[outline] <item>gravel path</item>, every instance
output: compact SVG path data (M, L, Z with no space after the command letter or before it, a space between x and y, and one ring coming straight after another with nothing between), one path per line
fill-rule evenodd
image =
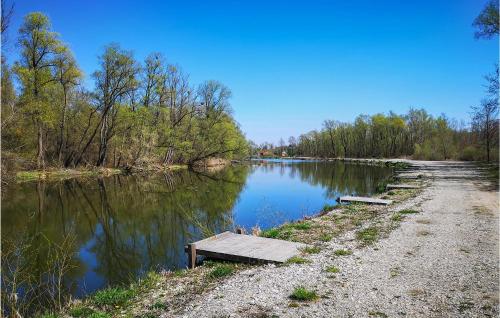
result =
M487 182L472 165L458 162L417 162L411 163L420 167L416 173L432 176L426 189L417 197L389 208L394 211L410 208L417 209L421 213L410 215L387 237L368 247L357 248L353 231L332 241L318 254L310 256L312 263L277 267L272 265L253 268L237 274L215 289L200 296L186 308L182 316L189 317L430 317L498 317L499 275L499 219L498 192L488 188ZM288 298L294 288L301 285L318 292L321 298L314 302L297 304ZM338 257L333 256L333 251L339 248L349 248L353 250L353 255ZM333 265L340 269L339 274L328 274L324 269Z

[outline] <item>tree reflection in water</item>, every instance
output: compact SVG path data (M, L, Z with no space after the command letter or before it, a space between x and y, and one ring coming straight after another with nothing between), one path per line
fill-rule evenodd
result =
M7 274L30 275L31 279L25 279L22 284L16 285L17 291L28 296L32 303L55 307L62 294L80 296L108 285L123 284L150 269L175 269L186 265L184 244L233 227L235 206L241 206L236 213L248 213L241 210L252 197L248 192L253 188L247 184L250 175L260 178L267 178L278 185L294 182L320 188L324 199L333 199L340 193L370 194L378 181L390 173L389 169L339 163L315 162L284 162L233 166L214 173L183 171L147 176L134 175L99 178L73 179L56 182L23 183L9 185L2 197L2 240L12 251L11 257L2 257L2 294L14 287L5 285ZM61 258L65 260L63 277L59 285L53 282L47 283L49 274L61 267ZM250 217L245 225L254 225L257 220Z

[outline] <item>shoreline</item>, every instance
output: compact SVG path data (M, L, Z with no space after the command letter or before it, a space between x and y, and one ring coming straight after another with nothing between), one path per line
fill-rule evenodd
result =
M127 287L120 288L120 292L130 291L133 295L125 303L100 306L95 303L96 296L108 293L117 293L116 288L111 287L97 292L82 299L76 300L66 308L64 317L72 317L71 313L77 311L92 311L119 317L125 317L130 314L137 316L144 315L149 312L167 308L169 314L178 314L186 309L186 301L191 301L202 293L222 285L226 279L246 270L257 270L272 267L290 266L296 263L307 262L308 253L307 253L283 265L257 265L233 263L218 261L205 261L194 269L182 269L174 271L163 272L151 271L145 277ZM346 217L346 228L337 233L326 234L321 231L317 231L320 227L312 226L317 222L323 222L323 218L330 218L346 211L351 211L352 207L366 207L366 218L370 219L374 211L382 210L384 207L352 204L350 205L337 205L324 208L316 214L294 222L281 225L261 232L260 236L290 240L298 240L315 246L333 239L349 229L352 230L350 222L363 222L355 218ZM373 194L377 197L386 197L390 192L391 199L407 201L418 190L405 190L389 191L385 190L382 194ZM377 164L387 165L385 161L377 161L369 160ZM157 300L170 294L169 300ZM341 221L333 220L332 226ZM400 168L404 169L409 166L406 164ZM399 216L398 220L402 220L405 216ZM400 162L393 162L392 164L400 165ZM392 179L397 175L393 172ZM154 287L143 288L145 285ZM164 306L158 303L168 303ZM179 296L182 292L183 296Z

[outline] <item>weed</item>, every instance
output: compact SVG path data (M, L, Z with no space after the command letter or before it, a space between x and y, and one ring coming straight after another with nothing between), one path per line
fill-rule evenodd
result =
M332 240L331 239L334 237L332 235L324 233L324 234L321 235L319 239L324 242L328 242Z
M53 313L44 313L46 314L42 314L42 315L38 317L41 318L59 318L59 316L57 314Z
M90 318L111 318L111 315L107 313L103 312L98 311L100 312L95 312L91 314L91 315L87 317Z
M398 212L401 214L414 214L419 213L419 211L411 209L404 209Z
M130 289L118 288L109 288L102 290L98 291L92 296L92 300L94 304L101 307L106 306L121 306L123 305L134 296L134 292Z
M318 254L321 250L321 248L317 246L307 246L302 249L302 252L309 254Z
M326 202L321 210L321 212L328 212L334 209L334 205L331 205L327 203Z
M403 220L404 216L399 213L395 213L391 218L391 220L395 222L399 222Z
M400 271L399 267L394 267L389 270L390 276L390 278L395 278L393 277L399 276L400 272Z
M389 191L388 190L387 195L391 196L397 194L393 191Z
M356 238L361 241L365 244L371 244L375 242L378 239L379 235L379 231L377 228L373 227L369 227L356 233Z
M76 318L80 317L84 318L88 317L95 312L92 308L87 307L83 306L78 306L73 308L69 310L69 312L72 317L76 317Z
M329 273L336 273L340 272L340 269L335 266L331 266L327 267L325 271Z
M337 256L344 256L351 255L352 253L352 251L350 250L338 249L334 251L334 255Z
M166 309L167 307L165 303L159 301L155 303L152 306L153 309Z
M278 228L274 228L262 231L261 236L263 237L281 239L286 240L290 238L292 234L291 230L288 228L284 226Z
M388 317L387 314L383 313L384 312L375 311L371 311L367 314L370 316L378 317L382 317L384 318Z
M288 306L289 307L294 308L301 307L299 306L301 305L296 302L291 302Z
M213 270L209 273L209 277L213 279L221 278L229 275L233 273L234 269L233 266L232 266L228 264L220 264L216 266L215 266Z
M408 291L408 294L413 297L417 297L425 294L425 291L423 289L415 288L417 289L412 289Z
M291 299L299 301L312 301L318 299L318 294L314 291L307 290L307 289L301 286L302 287L296 287L293 292L290 296Z
M285 262L288 264L301 264L310 263L310 261L304 258L298 256L294 256L290 258Z
M312 227L310 222L300 222L292 225L292 227L298 230L307 230L311 228Z

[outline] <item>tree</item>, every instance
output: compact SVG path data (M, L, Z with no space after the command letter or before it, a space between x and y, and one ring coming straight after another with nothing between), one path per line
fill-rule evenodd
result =
M10 7L7 6L5 1L1 0L1 40L3 48L5 48L8 39L6 30L7 31L10 25L10 23L14 10L14 3L13 5L12 3Z
M475 35L476 39L482 38L489 39L499 34L499 5L498 0L490 0L481 12L476 18L473 23L473 26L477 28Z
M45 149L44 138L47 128L53 124L55 117L55 110L53 105L49 100L50 91L56 80L53 73L56 57L67 50L58 38L57 34L51 31L49 19L43 13L35 12L27 15L19 31L19 43L22 49L21 60L17 62L14 67L15 72L19 78L22 85L22 91L21 100L26 111L32 118L35 123L37 131L37 168L45 168Z
M340 126L340 123L336 121L332 120L325 120L323 124L323 129L327 132L329 139L330 145L330 149L331 147L329 154L330 157L336 157L337 153L336 154L335 141L335 133L336 129Z
M498 133L498 101L494 99L483 99L480 106L476 106L472 107L473 113L472 117L473 123L473 129L479 132L481 140L481 143L485 146L486 152L486 159L489 163L490 159L490 154L494 139Z
M109 140L113 137L118 111L117 104L131 92L137 88L137 82L136 77L139 71L139 68L135 61L131 52L121 49L118 44L113 44L106 47L104 54L99 57L101 69L95 72L93 76L96 83L96 92L101 119L99 123L100 132L98 158L96 164L97 166L101 166L105 163L108 147Z
M64 137L64 132L66 123L68 103L68 94L70 93L71 89L78 85L82 75L71 52L67 49L55 58L55 70L56 68L55 76L62 90L62 94L63 96L61 106L59 124L59 134L57 148L57 154L58 160L61 164L63 161L63 150L66 145L66 141Z
M164 64L164 56L160 53L156 52L149 55L148 56L145 61L144 73L144 77L142 81L143 91L144 91L142 100L144 106L148 107L151 105L159 102L158 98L159 88L161 82L165 75Z

